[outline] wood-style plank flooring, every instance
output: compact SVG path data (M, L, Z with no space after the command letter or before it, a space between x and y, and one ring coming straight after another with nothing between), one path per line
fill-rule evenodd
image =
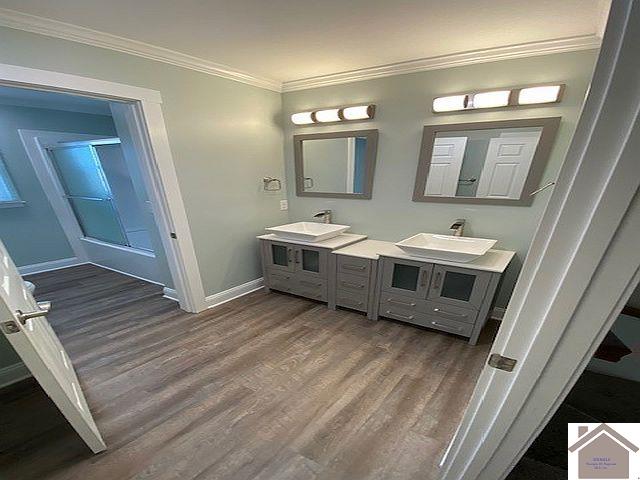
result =
M493 332L486 328L479 346L469 347L464 339L386 320L372 322L359 314L343 310L331 311L322 304L283 294L256 292L197 315L181 312L174 302L163 298L158 286L92 266L82 266L31 276L39 300L53 300L53 309L48 318L72 358L93 413L109 449L93 457L32 379L0 392L0 479L74 479L81 480L172 479L191 480L226 479L285 480L428 479L434 477L438 462L457 425L487 355Z

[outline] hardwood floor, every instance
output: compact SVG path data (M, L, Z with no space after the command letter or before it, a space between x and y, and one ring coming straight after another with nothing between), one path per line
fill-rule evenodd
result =
M464 339L386 320L373 322L354 312L329 310L322 304L277 293L256 292L197 315L181 312L173 301L162 298L160 287L93 266L81 266L32 276L38 298L54 301L49 319L73 361L108 450L96 456L91 455L32 379L0 391L0 478L16 480L37 479L119 480L132 479L226 479L329 480L433 478L440 458L457 425L487 355L494 329L486 328L479 345L471 348Z

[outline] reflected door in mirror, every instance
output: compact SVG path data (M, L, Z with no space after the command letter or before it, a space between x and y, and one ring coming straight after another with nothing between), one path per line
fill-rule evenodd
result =
M444 137L435 139L433 147L433 152L425 189L425 195L450 197L455 196L458 188L460 173L462 166L467 141L467 137Z
M492 138L489 143L488 149L476 192L476 197L518 199L521 195L540 136L514 136L502 138Z

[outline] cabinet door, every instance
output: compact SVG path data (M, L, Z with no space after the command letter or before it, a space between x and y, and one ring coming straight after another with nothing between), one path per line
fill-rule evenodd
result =
M267 268L273 270L294 271L293 255L294 251L294 246L290 244L278 242L267 242L266 257Z
M455 267L439 265L434 265L433 274L428 296L429 299L463 307L479 309L484 299L491 275L490 272L479 271Z
M415 261L384 258L383 282L382 287L385 291L418 298L426 298L433 265Z
M302 246L297 246L294 250L294 255L295 271L311 276L327 279L327 273L328 253L326 249Z

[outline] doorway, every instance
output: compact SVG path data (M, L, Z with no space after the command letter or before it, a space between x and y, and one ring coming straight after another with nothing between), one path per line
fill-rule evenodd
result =
M129 149L133 149L138 155L140 179L148 194L149 204L159 232L159 243L163 246L169 276L173 284L172 296L179 302L181 308L189 312L197 312L206 309L205 295L188 222L176 175L161 107L162 99L157 91L78 76L1 64L0 69L0 88L16 87L33 92L54 92L63 97L77 101L91 102L99 101L108 105L118 127L119 137L126 157ZM126 135L122 134L119 130L126 130ZM108 138L108 134L101 137Z

